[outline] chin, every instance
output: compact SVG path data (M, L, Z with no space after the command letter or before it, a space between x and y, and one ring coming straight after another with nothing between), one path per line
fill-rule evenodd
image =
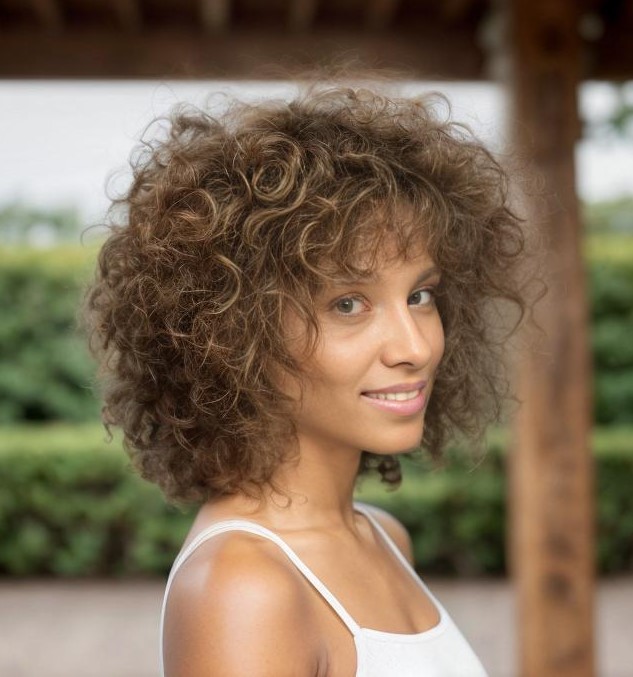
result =
M409 437L405 440L398 440L394 439L386 440L384 444L377 444L375 439L373 442L374 443L363 448L372 454L381 455L395 455L408 453L417 450L421 446L422 438L422 432L417 436L413 437Z
M377 450L373 453L390 454L400 454L409 452L420 447L423 436L424 427L418 425L407 430L402 429L398 431L393 431L389 434L380 437L374 438L372 446Z

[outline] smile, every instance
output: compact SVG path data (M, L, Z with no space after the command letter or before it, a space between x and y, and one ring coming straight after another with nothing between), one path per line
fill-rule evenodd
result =
M374 408L399 416L411 416L419 414L424 409L427 398L425 390L426 384L414 389L403 390L398 387L391 388L397 392L363 392L360 397L368 404Z
M421 389L409 391L408 392L388 393L365 393L366 397L374 399L389 401L406 401L414 399L420 395Z

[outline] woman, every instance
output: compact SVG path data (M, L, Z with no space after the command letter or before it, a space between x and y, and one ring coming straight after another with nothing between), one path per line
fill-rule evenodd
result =
M233 105L220 117L180 109L172 117L168 136L146 145L136 164L133 185L120 203L126 210L101 249L97 277L87 295L86 314L104 378L104 422L122 427L127 448L144 477L159 484L170 500L199 502L201 508L169 577L163 610L161 663L166 677L337 677L480 676L486 671L437 599L414 573L410 537L393 516L352 499L357 477L373 471L391 486L400 483L399 455L423 448L437 458L453 431L479 439L487 423L498 415L503 392L499 382L500 344L491 311L500 300L511 301L522 315L523 304L515 272L524 245L520 224L507 205L505 175L490 154L462 128L435 116L431 100L391 98L365 88L312 87L293 101Z

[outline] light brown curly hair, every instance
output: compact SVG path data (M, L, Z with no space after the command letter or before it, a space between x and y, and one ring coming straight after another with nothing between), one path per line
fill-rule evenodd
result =
M442 273L437 303L445 334L445 350L427 410L421 447L436 457L455 432L480 439L487 424L498 418L508 385L500 368L503 345L490 313L502 299L523 316L525 304L516 271L526 243L520 220L509 207L507 176L492 155L462 126L441 117L436 110L437 97L404 99L359 86L312 86L292 100L250 104L234 102L220 116L182 106L172 112L166 133L143 144L133 163L134 179L126 195L115 201L109 222L110 234L101 249L95 278L86 291L82 314L91 349L101 366L103 424L121 426L126 448L143 476L159 485L169 499L188 502L242 491L252 494L271 482L274 471L288 457L293 431L288 399L276 385L275 372L301 373L302 365L287 352L282 319L289 306L304 320L310 345L315 346L319 330L313 299L324 283L342 275L362 276L370 273L386 236L397 242L398 255L405 257L422 243ZM398 460L364 452L359 475L375 466L387 482L398 483Z

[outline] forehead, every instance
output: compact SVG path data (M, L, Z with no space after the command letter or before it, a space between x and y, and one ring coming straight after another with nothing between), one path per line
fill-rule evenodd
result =
M397 267L404 263L411 264L421 267L433 267L435 263L428 251L423 238L418 234L402 239L393 234L389 233L384 235L379 239L360 247L357 252L352 252L347 260L338 268L331 270L327 277L333 282L360 281L358 280L374 281L380 278L383 271Z
M428 229L424 218L417 214L412 206L406 203L399 203L395 205L380 204L367 206L352 222L340 225L341 231L335 239L339 242L319 260L317 267L326 279L344 278L359 278L372 276L376 270L397 261L407 261L427 255L426 241L428 236Z
M322 280L321 284L315 289L314 300L320 303L332 295L355 290L360 291L368 288L383 289L394 284L410 286L419 285L436 278L441 278L441 271L426 250L420 247L415 252L411 251L407 257L402 256L395 250L387 250L373 261L373 266L361 268L360 273L349 271L342 271L337 274Z

